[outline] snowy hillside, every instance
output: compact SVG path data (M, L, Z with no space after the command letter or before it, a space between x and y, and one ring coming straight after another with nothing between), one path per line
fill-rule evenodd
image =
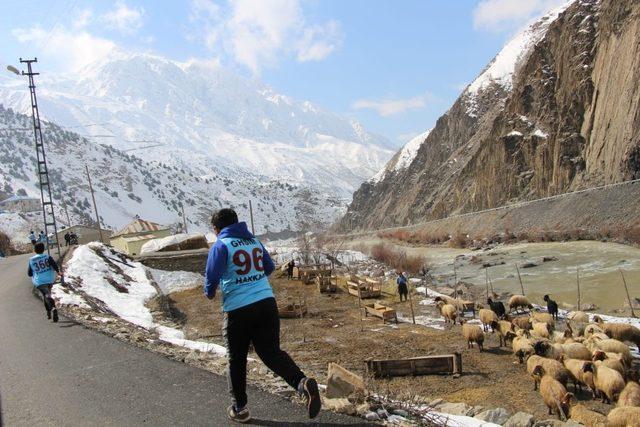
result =
M556 20L558 16L570 6L576 0L567 0L564 4L552 10L534 23L524 29L508 42L477 78L467 87L464 93L467 97L468 113L472 118L476 116L478 108L477 104L480 93L495 83L508 92L512 90L512 78L518 67L526 58L533 48L546 34L550 24Z
M385 166L375 175L370 180L370 182L377 183L384 179L388 173L395 172L405 169L410 165L416 156L419 149L425 141L431 131L431 128L413 138L403 146Z
M226 168L212 168L208 174L198 176L190 170L156 161L147 161L108 146L99 145L50 123L43 123L44 137L48 152L47 156L59 222L66 223L66 217L60 209L62 200L66 202L72 222L91 223L94 217L85 172L85 164L90 168L100 214L105 225L117 229L130 222L136 214L146 219L166 225L180 222L181 205L183 203L191 231L207 230L212 209L227 206L234 206L243 218L248 218L248 201L252 200L257 233L297 229L301 223L331 223L341 211L346 201L320 193L304 185L294 184L249 173L238 175ZM12 112L0 105L0 131L0 195L12 194L22 189L29 195L39 197L39 191L36 185L35 160L30 117ZM11 218L14 229L19 220Z
M79 129L86 135L114 135L98 141L124 150L141 145L137 141L158 141L166 145L162 149L144 151L144 157L191 169L200 176L225 166L241 175L250 170L296 184L308 184L348 199L359 184L377 172L393 154L392 148L384 138L368 134L360 124L321 110L308 102L298 102L279 94L257 81L243 78L219 66L200 62L178 63L157 56L135 55L93 65L68 78L47 76L45 72L38 81L39 99L42 117L65 127L99 124ZM28 113L30 109L26 85L20 79L0 78L0 101L19 112Z

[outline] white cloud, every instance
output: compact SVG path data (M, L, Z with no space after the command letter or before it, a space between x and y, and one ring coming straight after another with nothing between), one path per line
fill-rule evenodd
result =
M314 61L322 60L329 56L332 52L339 48L342 42L342 34L338 23L332 20L324 25L317 25L304 29L303 36L298 45L297 59L301 62Z
M118 0L115 5L116 8L104 14L99 19L109 28L117 30L125 34L132 34L139 30L142 26L143 22L144 10L142 7L138 8L134 7L131 8L126 5L124 1Z
M411 98L401 99L368 100L358 100L352 103L351 109L371 109L377 111L380 116L386 117L403 113L408 111L421 109L426 106L429 95L425 94L426 95L416 96Z
M57 26L54 31L48 32L39 27L24 29L19 28L12 30L13 37L20 43L28 44L39 52L37 56L42 57L49 62L49 68L67 71L72 70L77 70L92 62L99 60L117 52L117 46L112 41L94 36L85 31L80 31L76 29L69 30L62 26Z
M567 2L567 0L482 0L475 9L473 13L474 19L474 28L498 32L506 30L512 30L522 26L532 19L545 13L550 10Z
M236 62L247 67L257 74L262 67L275 65L282 57L294 55L299 62L323 60L340 46L343 37L339 25L335 20L322 24L311 24L307 23L299 0L229 0L223 9L209 0L192 0L191 5L190 21L196 25L195 31L201 34L200 39L211 51L223 51ZM194 39L193 31L188 38Z

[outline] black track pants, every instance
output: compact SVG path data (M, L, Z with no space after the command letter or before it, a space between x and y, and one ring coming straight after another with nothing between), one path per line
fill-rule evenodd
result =
M287 353L280 349L279 335L280 331L280 324L276 302L274 298L267 298L257 302L226 313L225 320L224 333L227 343L229 362L228 378L230 392L237 408L242 408L247 404L246 383L246 371L248 348L251 341L257 354L267 367L283 379L292 387L297 389L299 382L305 376Z

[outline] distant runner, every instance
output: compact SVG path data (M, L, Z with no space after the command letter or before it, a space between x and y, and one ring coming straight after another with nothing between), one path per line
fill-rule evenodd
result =
M29 239L32 244L34 247L37 242L37 238L33 230L31 230L29 235Z
M33 285L40 291L43 296L44 303L48 319L53 318L53 323L58 322L58 313L55 306L55 302L51 296L51 289L59 271L59 267L53 258L49 255L43 253L45 249L43 242L37 242L34 247L36 255L30 258L28 265L28 276L32 278Z
M224 335L226 339L229 363L228 380L233 403L226 411L230 420L245 423L252 419L247 407L246 380L246 367L249 344L253 343L256 352L265 365L295 389L306 399L309 418L315 418L320 411L321 401L316 380L305 376L288 354L280 349L280 326L277 305L268 277L275 269L274 263L262 244L248 230L245 222L239 222L236 212L231 209L221 209L213 214L211 221L217 240L210 251L206 266L204 292L208 299L213 299L219 285L222 292L223 310L225 314Z

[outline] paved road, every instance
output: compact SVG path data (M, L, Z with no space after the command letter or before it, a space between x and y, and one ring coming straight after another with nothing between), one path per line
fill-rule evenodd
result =
M26 277L27 255L0 259L0 390L2 401L3 420L6 426L23 425L87 426L98 425L204 425L217 426L230 424L226 418L225 409L229 401L224 378L116 340L61 317L59 324L48 322L42 303L32 295L30 282ZM308 422L303 408L279 397L249 388L250 405L255 425L282 425L297 426ZM312 425L359 424L358 419L322 412Z

